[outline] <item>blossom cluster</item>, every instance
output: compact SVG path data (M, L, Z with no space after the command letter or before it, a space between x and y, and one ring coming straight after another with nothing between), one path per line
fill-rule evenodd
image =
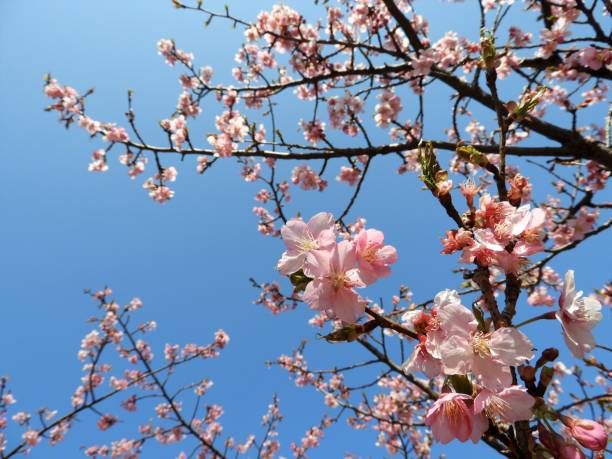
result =
M397 253L394 247L384 244L384 233L374 229L365 229L356 234L353 240L345 239L337 243L336 226L333 216L329 213L322 212L315 215L307 222L297 218L289 220L281 229L281 234L287 248L278 263L278 268L281 273L288 276L300 272L308 279L302 298L312 309L320 311L332 311L336 318L353 324L364 311L368 301L358 294L354 289L363 288L390 274L390 266L397 261Z
M510 367L524 364L534 356L532 343L525 335L513 327L502 327L492 331L488 329L484 323L479 323L474 314L461 303L457 292L446 290L436 295L433 307L429 313L419 310L410 311L404 314L403 319L409 329L418 334L420 341L405 365L406 372L421 371L433 378L439 374L454 375L464 375L471 372L482 386L494 392L510 386L512 382Z
M463 229L448 231L444 240L442 254L450 254L462 250L460 261L464 263L477 263L482 266L490 266L497 267L508 273L517 273L527 262L526 257L536 254L544 250L544 228L546 221L546 212L538 207L533 209L527 204L517 208L507 201L501 201L486 194L479 199L479 208L474 213L474 231ZM471 192L464 190L464 194Z

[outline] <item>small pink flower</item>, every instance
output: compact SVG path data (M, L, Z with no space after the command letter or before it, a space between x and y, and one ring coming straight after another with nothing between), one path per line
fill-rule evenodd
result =
M334 230L335 226L333 216L329 213L321 212L312 217L307 223L299 219L291 219L285 224L281 230L281 234L288 250L283 254L278 264L278 269L284 275L289 275L303 268L309 253L316 250L328 250L335 242L335 237Z
M528 304L535 306L552 306L554 303L554 299L548 292L547 288L543 286L539 286L529 295L528 300Z
M291 182L296 185L300 185L301 189L306 190L314 190L323 191L327 186L327 181L320 178L318 174L308 165L304 164L299 166L294 167L292 171Z
M325 132L325 123L318 120L311 121L307 122L300 120L300 126L304 132L304 136L305 140L314 145L326 139Z
M351 242L345 240L334 246L331 252L319 250L312 251L308 263L307 275L315 278L307 286L303 296L304 301L313 309L322 311L327 310L332 310L336 317L346 322L354 323L359 315L363 314L367 301L360 297L353 289L365 286L358 273L356 255Z
M40 437L38 431L31 429L23 433L22 437L28 446L36 446L40 441Z
M100 430L104 431L108 430L111 427L118 422L118 420L114 415L110 414L105 414L99 418L98 423L97 421L97 426Z
M428 411L425 420L425 424L431 427L434 438L440 443L445 444L454 439L464 442L471 438L473 442L477 442L488 427L488 423L482 415L475 416L472 409L465 402L473 400L469 395L456 393L446 393L439 397Z
M104 139L109 142L121 142L121 143L129 141L129 137L126 131L123 127L118 127L111 125L106 127L104 135Z
M342 166L338 175L336 178L339 182L343 182L348 184L350 186L355 186L361 178L361 169L354 167L348 167Z
M532 344L526 336L513 327L503 327L491 332L485 333L479 330L477 323L472 313L461 304L451 303L437 311L437 319L444 338L438 340L437 347L445 374L465 374L471 371L477 375L485 387L496 391L499 387L508 387L511 383L511 377L509 367L519 365L533 357Z
M482 390L476 397L474 401L474 412L477 413L485 412L489 418L495 419L499 419L504 422L511 423L524 420L528 420L532 417L532 413L531 409L535 402L534 398L528 394L525 387L517 386L512 386L495 393L488 389Z
M601 305L594 297L582 297L582 291L576 293L574 279L574 270L569 270L566 274L562 293L559 300L560 308L557 312L556 316L562 326L565 341L571 353L577 358L583 358L585 354L591 351L595 345L595 341L592 334L592 330L602 318Z
M383 232L373 229L368 229L360 231L355 240L355 248L360 270L360 276L366 284L370 284L374 282L378 279L389 275L391 271L389 265L394 264L397 260L397 250L392 246L388 245L384 245L384 236Z
M420 343L416 345L412 354L404 364L403 369L405 373L410 374L417 371L421 371L430 378L434 378L442 373L441 361L428 353L426 346L426 336L420 336Z

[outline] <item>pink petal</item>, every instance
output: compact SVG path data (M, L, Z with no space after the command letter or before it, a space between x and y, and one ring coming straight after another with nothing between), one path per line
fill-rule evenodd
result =
M335 225L334 219L331 213L324 212L320 212L312 217L308 222L307 226L312 235L317 238L322 231L326 230L330 230L333 232Z
M535 399L527 393L526 387L512 386L501 391L497 396L508 403L508 410L501 415L502 420L509 423L525 420L529 420L533 415L531 409L535 403Z
M473 443L478 443L483 435L489 428L489 422L487 418L482 414L475 414L473 420L473 425L472 432L470 437Z
M304 263L306 259L306 254L303 253L295 255L289 255L285 251L278 263L277 267L282 275L289 275L294 273L303 267Z
M455 336L450 336L438 346L443 368L446 374L465 374L470 371L474 354L469 342L465 337Z
M489 358L483 358L476 355L473 360L472 370L479 378L483 386L495 390L504 387L509 387L512 383L512 378L509 367L503 364L501 364Z
M300 242L311 239L311 235L306 225L302 220L292 219L287 222L281 229L281 234L285 243L289 249L299 249Z
M507 365L521 365L525 360L529 360L534 357L533 345L525 335L513 327L502 327L492 333L488 341L488 344L494 359Z

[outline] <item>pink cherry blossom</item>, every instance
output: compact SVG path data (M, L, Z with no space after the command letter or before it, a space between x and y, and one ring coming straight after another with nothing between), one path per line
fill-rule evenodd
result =
M355 239L355 249L360 271L360 277L366 284L370 284L374 282L378 279L389 275L391 271L389 266L397 261L397 250L392 246L388 245L384 245L384 234L380 231L373 229L367 229L360 232Z
M341 166L339 174L336 178L339 182L343 182L351 186L355 186L359 181L361 177L361 170L357 167L351 167Z
M106 153L104 149L99 149L94 151L92 155L92 162L89 164L88 169L89 171L100 172L104 172L108 170L108 167L106 159Z
M314 216L306 223L299 219L292 219L287 222L280 231L287 248L278 263L278 269L282 274L287 275L294 273L303 268L307 260L307 256L312 252L318 250L329 250L335 242L335 223L332 215L328 213L322 212Z
M560 459L586 459L586 456L582 450L577 446L575 444L568 441L556 433L549 430L542 424L538 424L538 437L541 443L554 455L553 457Z
M331 251L314 250L308 260L308 267L306 274L315 278L307 286L303 296L304 301L313 309L321 311L331 310L336 317L346 322L353 323L364 311L367 301L362 298L355 292L354 288L365 287L365 283L361 280L357 266L357 260L352 242L344 240L335 245Z
M474 412L479 413L484 412L490 419L498 419L504 422L511 423L524 420L528 420L532 417L532 413L531 409L535 402L535 399L527 393L527 388L519 386L511 386L496 393L488 389L483 389L476 397L474 401Z
M129 137L125 129L125 128L112 125L108 125L103 127L104 133L104 140L111 142L119 142L123 143L129 141Z
M304 120L300 120L300 126L304 132L304 136L305 140L314 145L324 140L325 140L325 123L319 120L317 120L306 122Z
M434 378L442 373L442 368L441 361L433 356L427 351L426 342L426 337L421 335L420 342L415 347L413 352L406 362L404 362L403 369L408 375L417 371L422 372L430 378Z
M35 446L40 442L40 438L39 434L36 430L30 429L29 428L22 436L23 440L25 441L27 445L31 446Z
M450 392L442 395L435 401L432 407L428 411L425 420L425 424L431 427L434 438L440 443L445 444L454 439L464 442L471 438L473 442L477 442L488 427L486 420L480 415L474 415L473 409L469 407L467 402L471 403L472 399L469 395Z
M554 299L548 292L547 288L544 286L540 286L536 288L529 296L527 300L530 305L537 306L552 306L554 303Z
M388 126L391 122L395 120L402 109L401 100L393 91L386 89L378 97L380 102L375 107L375 115L374 117L376 125L383 128Z
M485 194L480 200L480 209L476 211L477 224L481 227L474 230L474 244L466 236L463 243L457 244L452 237L442 242L447 246L442 253L451 253L460 246L463 250L460 261L464 263L472 263L477 262L484 266L496 266L508 273L517 273L523 265L527 264L527 257L544 250L543 239L544 235L543 230L546 214L541 208L530 209L528 204L517 209L506 201L498 202Z
M313 190L323 191L327 186L327 181L320 178L318 174L308 165L304 164L299 166L294 167L292 171L291 182L296 185L299 184L301 189L306 190Z
M564 339L567 346L571 353L577 358L583 358L585 354L591 351L595 345L595 341L592 334L592 330L602 318L601 305L599 301L592 297L582 297L582 291L576 292L574 280L574 270L569 270L566 274L562 293L559 299L560 309L557 311L556 316L562 326Z
M441 360L443 369L446 374L465 374L471 371L477 375L485 387L495 390L500 387L508 387L511 382L509 367L519 365L533 357L532 344L526 336L513 327L503 327L491 332L483 332L478 329L478 325L471 311L459 304L453 303L437 310L437 318L440 328L445 334L444 340L437 345Z

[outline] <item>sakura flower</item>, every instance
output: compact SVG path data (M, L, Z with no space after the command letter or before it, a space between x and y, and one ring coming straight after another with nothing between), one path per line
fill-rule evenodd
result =
M309 253L316 250L327 250L335 243L334 224L333 216L329 213L321 212L314 216L306 223L299 219L291 219L286 223L280 231L287 248L278 263L278 269L284 275L289 275L303 268Z
M340 171L336 178L337 181L346 183L350 186L355 186L361 178L361 169L354 167L349 167L341 166Z
M488 427L488 423L482 415L474 415L473 410L465 403L472 400L469 395L456 393L447 393L442 395L435 401L433 406L428 411L425 420L425 424L431 427L434 438L440 443L445 444L454 439L464 442L471 438L473 442L477 442Z
M322 191L327 187L327 182L319 177L314 170L304 163L303 165L297 166L293 168L292 173L291 180L293 184L298 185L298 183L303 190L319 189L317 190Z
M432 356L427 350L426 345L426 336L420 336L420 343L416 345L412 354L404 364L403 367L404 372L408 374L418 371L422 372L430 378L437 376L442 373L441 361Z
M431 316L427 318L421 317L417 322L413 322L416 326L417 330L425 328L427 339L426 344L428 352L434 357L439 359L441 357L440 350L440 345L443 343L447 336L446 330L442 329L439 319L439 313L444 309L451 306L460 305L460 298L456 291L447 289L437 294L434 299L434 305L431 312ZM475 320L471 312L465 308L461 309L456 309L456 313L465 315L460 319L465 322L469 322Z
M346 322L354 323L359 315L363 314L367 301L360 297L352 288L366 287L359 275L355 251L350 241L345 240L334 246L331 251L313 250L308 260L309 267L307 274L315 279L308 284L303 295L303 300L314 310L331 310L337 318Z
M314 145L323 140L325 140L325 123L319 120L315 120L308 122L303 121L305 120L300 120L300 126L304 132L304 136L305 140Z
M384 245L384 234L380 231L373 229L369 229L360 231L355 240L355 249L360 271L360 276L366 284L370 284L381 278L390 274L390 270L389 265L394 264L397 260L397 250L392 246L388 245Z
M28 429L24 434L23 432L22 437L25 442L28 446L36 446L40 441L40 437L38 431L32 429Z
M481 264L487 266L498 266L507 273L516 273L527 262L525 258L543 250L543 229L546 214L541 208L532 209L527 205L516 208L507 202L495 202L490 196L486 195L481 198L480 209L476 212L477 222L482 227L474 231L475 244L464 245L461 261L465 263L470 263L476 260ZM452 240L445 240L443 244L451 246L444 253L452 252L455 245ZM512 251L505 250L512 245Z
M582 291L576 293L574 279L574 270L569 270L566 274L562 293L559 300L560 310L555 314L562 326L564 339L571 353L577 358L583 358L585 354L591 351L595 345L595 341L592 334L592 330L602 318L601 305L599 301L592 297L582 297Z
M543 286L539 286L530 294L527 300L530 305L537 306L552 306L554 303L554 298L548 294L547 288Z
M512 386L495 393L488 389L482 390L476 397L474 401L474 412L479 413L483 412L490 418L497 418L504 422L511 423L524 420L528 420L532 417L532 413L531 409L535 402L534 398L528 394L525 387L516 386Z
M533 357L532 345L528 338L516 329L511 327L503 327L491 332L483 332L479 330L476 320L471 312L461 304L452 303L438 310L437 317L440 328L446 335L437 346L445 374L465 374L471 371L477 375L485 387L495 390L499 387L508 387L511 383L511 377L509 367L519 365Z

